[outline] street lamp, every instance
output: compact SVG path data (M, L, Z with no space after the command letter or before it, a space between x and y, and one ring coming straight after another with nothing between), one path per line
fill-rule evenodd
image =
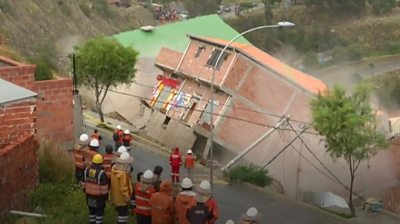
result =
M295 26L295 24L291 22L285 21L281 21L276 24L272 25L265 25L252 28L241 33L236 36L227 43L222 50L219 55L213 67L213 69L211 81L211 95L210 99L211 103L210 107L211 113L210 111L211 115L210 121L211 127L209 141L210 145L209 156L211 161L210 174L210 183L213 190L213 169L214 165L213 156L213 144L214 126L213 122L214 108L214 84L215 72L222 57L222 56L228 47L236 40L246 34L257 30L269 28L280 28L291 27Z

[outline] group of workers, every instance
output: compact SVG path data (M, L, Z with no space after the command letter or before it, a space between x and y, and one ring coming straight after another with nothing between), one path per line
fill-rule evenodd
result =
M137 181L133 183L131 175L133 169L132 164L134 159L129 153L127 148L131 146L132 137L129 141L129 145L115 138L115 146L119 146L115 152L112 145L105 145L105 154L99 154L101 137L95 129L90 139L87 134L82 134L74 147L74 155L76 171L75 175L76 179L81 185L86 195L90 224L102 224L107 200L115 207L118 224L128 223L130 211L136 218L136 224L214 224L219 216L219 212L216 200L212 197L211 185L207 180L203 180L195 189L190 175L195 163L195 157L189 148L184 160L184 165L188 170L188 175L180 183L179 172L182 165L182 157L177 146L175 147L169 157L171 168L171 180L161 180L162 166L156 166L153 171L149 169L144 172L138 172L136 177ZM241 223L259 223L257 211L252 208L242 217ZM174 192L173 183L179 183L182 190L178 193ZM120 135L121 128L119 125L115 133L123 138L127 132ZM234 223L231 219L225 223Z

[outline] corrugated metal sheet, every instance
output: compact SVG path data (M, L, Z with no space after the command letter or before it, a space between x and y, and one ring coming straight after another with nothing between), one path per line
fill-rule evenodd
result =
M37 93L34 92L27 89L14 84L3 79L0 79L0 104L2 104L20 100L29 98L37 96Z

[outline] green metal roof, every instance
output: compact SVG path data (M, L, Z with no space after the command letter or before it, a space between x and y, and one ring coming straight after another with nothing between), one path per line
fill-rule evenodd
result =
M140 29L138 29L131 31L120 33L112 36L125 46L131 46L139 52L139 57L156 57L162 47L169 48L180 52L184 52L190 40L186 35L189 34L197 36L210 37L227 40L229 40L239 34L239 33L223 21L219 16L214 14L215 15L209 15L178 22L166 24L161 26L155 27L152 31L146 32ZM251 44L244 38L242 37L237 40L237 42Z

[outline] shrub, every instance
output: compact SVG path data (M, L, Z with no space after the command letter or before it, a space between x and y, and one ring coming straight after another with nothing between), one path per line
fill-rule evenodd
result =
M68 152L62 149L57 145L49 141L41 141L39 149L39 171L40 181L43 182L61 183L66 184L73 182L74 176L74 165L72 157Z
M36 65L35 78L36 81L45 80L49 80L53 78L53 67L49 61L42 57L34 57L29 60L30 62Z
M226 173L230 181L236 182L245 182L257 185L258 186L264 187L270 185L272 181L271 177L267 175L268 172L262 168L258 166L251 164L250 165L242 166L237 166L230 170Z

